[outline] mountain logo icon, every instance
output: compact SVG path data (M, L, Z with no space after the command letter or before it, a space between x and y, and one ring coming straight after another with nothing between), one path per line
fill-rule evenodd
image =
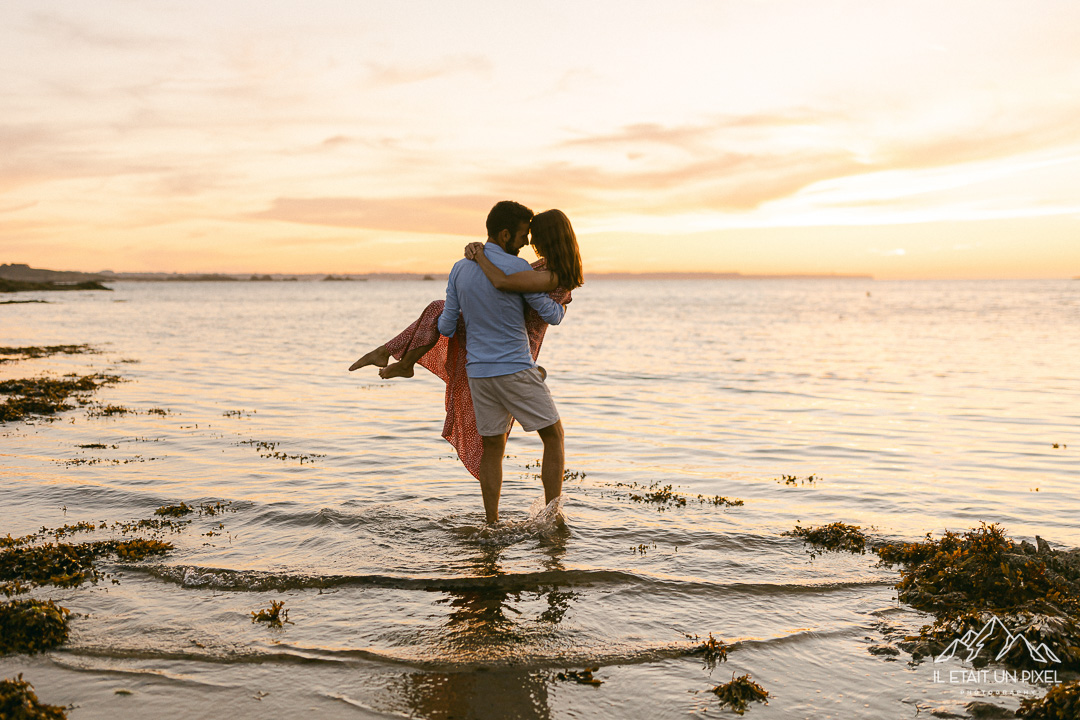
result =
M1041 663L1061 663L1060 659L1044 642L1034 646L1023 634L1010 632L996 615L978 631L968 630L962 638L956 639L939 655L935 659L935 663L945 662L966 651L966 656L963 660L969 662L979 656L984 646L993 638L1002 637L1002 647L992 660L998 661L1008 654L1017 644L1022 642L1033 661Z

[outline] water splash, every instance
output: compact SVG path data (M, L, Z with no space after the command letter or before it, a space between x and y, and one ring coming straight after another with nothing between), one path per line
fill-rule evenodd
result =
M483 545L498 546L510 545L531 538L550 540L567 527L565 515L563 511L566 496L564 493L545 505L543 494L539 496L530 504L527 518L522 521L503 520L493 525L486 525L470 536L469 540Z

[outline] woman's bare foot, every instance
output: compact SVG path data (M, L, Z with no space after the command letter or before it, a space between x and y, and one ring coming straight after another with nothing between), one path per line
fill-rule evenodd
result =
M396 362L379 370L379 376L384 379L399 377L409 378L414 376L414 366L412 363Z
M388 363L390 355L388 348L384 345L369 352L356 361L349 367L349 371L354 371L359 368L369 365L375 365L379 367L385 368Z

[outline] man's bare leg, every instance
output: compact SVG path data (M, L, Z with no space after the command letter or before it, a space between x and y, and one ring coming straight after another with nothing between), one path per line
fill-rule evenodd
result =
M498 522L498 507L501 493L503 457L506 443L506 434L495 436L482 436L483 451L479 469L479 477L487 523L493 524Z
M538 433L543 442L544 450L543 455L541 477L545 492L545 502L549 503L561 495L564 472L565 459L564 450L564 432L560 420L553 425L540 429Z
M389 360L390 352L386 346L382 345L374 350L370 351L355 362L349 367L349 371L354 371L362 367L369 365L374 365L385 368Z
M385 367L379 371L379 377L386 379L397 377L412 377L414 374L414 365L420 358L434 347L434 343L422 346L419 346L408 351L403 355L401 360Z

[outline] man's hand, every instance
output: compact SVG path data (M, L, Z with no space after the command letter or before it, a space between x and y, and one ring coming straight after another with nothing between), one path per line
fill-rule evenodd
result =
M478 255L483 253L484 243L480 242L472 242L465 247L464 256L467 259L475 261Z

